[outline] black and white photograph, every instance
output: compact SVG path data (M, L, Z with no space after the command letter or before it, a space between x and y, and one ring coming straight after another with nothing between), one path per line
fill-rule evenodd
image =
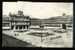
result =
M71 2L34 2L22 1L19 1L15 2L2 2L2 47L39 47L46 48L44 47L49 48L61 48L59 47L66 48L72 48L73 46L73 3Z

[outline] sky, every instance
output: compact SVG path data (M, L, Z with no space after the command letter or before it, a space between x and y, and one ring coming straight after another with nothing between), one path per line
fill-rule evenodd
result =
M20 1L22 2L3 2L3 14L1 15L9 15L9 11L10 12L13 14L17 14L18 9L19 10L22 10L24 14L24 15L28 15L32 17L33 18L40 18L41 19L48 18L56 16L62 16L63 12L64 13L68 15L73 15L73 3L69 3L59 2L24 2Z

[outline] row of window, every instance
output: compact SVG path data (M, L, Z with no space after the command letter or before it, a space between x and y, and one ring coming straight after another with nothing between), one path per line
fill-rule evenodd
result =
M25 25L29 25L30 23L29 22L25 23L27 22L21 23L14 23L16 22L12 23L13 26L14 24L21 25L19 24L23 25L21 24Z
M29 21L29 19L15 19L17 18L11 20L18 21Z
M2 26L5 27L9 27L10 25L10 23L3 23Z

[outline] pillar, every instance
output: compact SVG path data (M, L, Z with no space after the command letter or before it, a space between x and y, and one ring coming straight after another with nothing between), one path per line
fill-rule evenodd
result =
M22 28L22 30L24 30L23 25L21 26Z
M19 26L17 26L18 28L19 31Z
M13 28L15 31L16 26L14 24Z

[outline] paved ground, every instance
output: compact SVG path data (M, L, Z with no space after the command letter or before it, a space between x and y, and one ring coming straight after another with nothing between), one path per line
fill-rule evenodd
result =
M44 37L41 39L41 37L30 35L28 34L34 32L41 32L39 29L39 31L37 30L38 31L34 30L30 30L27 32L15 32L11 30L9 31L3 31L3 33L14 37L21 40L32 44L36 46L37 47L41 47L39 46L44 47L72 47L72 30L66 30L68 31L63 33L57 32L53 32L53 29L48 29L47 31L51 33L55 34L50 36ZM13 35L15 34L20 34L17 36ZM42 32L46 32L46 31L42 31ZM35 33L35 34L36 34L37 33Z

